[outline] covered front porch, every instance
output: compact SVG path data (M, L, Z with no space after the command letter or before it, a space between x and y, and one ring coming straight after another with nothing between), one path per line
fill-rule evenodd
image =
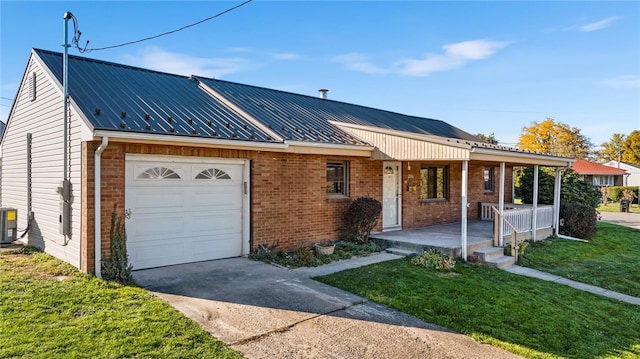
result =
M554 233L558 236L561 186L561 170L571 165L574 159L524 151L514 148L458 139L350 124L335 123L342 129L375 146L373 159L383 160L383 196L382 233L373 234L373 238L386 240L397 249L417 253L422 249L435 248L463 259L478 259L485 262L493 256L506 260L514 260L503 255L504 247L512 247L512 255L517 255L516 248L523 239L543 239ZM512 205L514 194L513 167L532 167L534 171L532 204L524 206ZM538 204L539 167L550 167L555 169L553 205Z

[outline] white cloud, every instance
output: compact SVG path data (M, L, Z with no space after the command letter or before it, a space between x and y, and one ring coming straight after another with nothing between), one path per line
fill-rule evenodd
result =
M617 16L613 16L615 17L611 17L591 23L577 27L578 30L584 32L588 32L595 31L603 29L607 27L620 18Z
M395 64L397 72L402 75L413 76L425 76L431 73L448 70L462 66L470 61L484 59L492 55L500 49L508 46L511 42L505 42L491 41L484 39L448 44L443 46L444 54L427 54L421 59L405 59L397 61Z
M348 69L356 71L361 72L372 74L377 74L388 73L389 70L378 66L371 62L370 57L364 54L358 53L349 53L337 56L336 56L331 60L334 62L340 63Z
M636 75L624 75L613 78L607 79L601 82L603 86L615 88L640 88L640 76Z
M160 71L187 76L191 74L209 77L218 77L257 67L256 64L244 58L239 57L217 58L209 58L197 57L185 54L177 53L166 51L158 47L148 47L143 50L141 54L137 56L129 55L125 56L126 61L140 67L148 68Z

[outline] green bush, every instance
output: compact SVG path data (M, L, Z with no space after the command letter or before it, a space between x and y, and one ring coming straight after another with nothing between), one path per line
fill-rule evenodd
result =
M571 169L564 169L561 174L562 181L561 192L561 203L574 203L586 205L595 208L599 205L601 197L600 193L590 184L585 182ZM555 174L552 168L540 168L538 178L539 187L538 192L538 204L553 205ZM520 179L520 184L515 193L519 194L523 202L529 204L533 203L533 183L534 173L533 168L529 167L524 169L523 173Z
M413 257L411 260L411 263L418 266L422 266L431 269L453 269L455 266L455 259L448 255L443 254L438 249L432 248L428 251L424 251L421 255Z
M343 238L347 241L364 244L368 243L370 233L376 225L379 217L382 211L382 204L377 200L370 197L358 197L350 205L344 215L344 219L345 225Z
M635 195L635 199L633 203L638 203L639 187L637 186L613 186L608 188L608 196L614 201L620 201L622 198L623 194L625 190L629 190L633 191Z
M560 205L560 217L563 221L563 224L560 228L560 233L569 236L582 239L587 239L595 236L597 229L597 213L594 208L586 205L569 203Z

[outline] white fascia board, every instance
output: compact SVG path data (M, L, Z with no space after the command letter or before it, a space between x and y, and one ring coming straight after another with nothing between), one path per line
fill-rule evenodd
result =
M555 167L570 167L575 160L574 158L569 158L526 152L515 152L497 149L479 148L475 147L471 149L471 160L480 160L504 162L513 162L521 164L537 165Z
M94 132L94 140L106 136L113 142L145 143L154 144L166 144L190 146L226 148L254 150L265 150L286 152L289 147L287 143L274 143L256 142L235 140L215 139L196 137L190 137L170 135L152 134L117 131L98 130Z
M319 143L313 143L297 141L285 141L289 146L290 152L304 154L319 154L342 155L348 156L371 157L375 147L370 146L358 145L335 144Z

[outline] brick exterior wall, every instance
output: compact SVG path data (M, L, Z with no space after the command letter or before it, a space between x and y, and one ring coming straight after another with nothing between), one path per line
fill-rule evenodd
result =
M276 245L279 250L291 251L303 246L309 246L318 241L339 239L342 225L342 215L353 197L370 196L382 202L382 161L376 161L366 158L282 153L274 152L126 143L110 143L101 156L102 170L101 255L107 259L110 247L109 236L111 214L115 204L120 215L124 211L125 197L125 157L126 153L135 154L162 155L246 159L251 160L251 200L250 204L252 251L260 245ZM449 197L447 201L431 202L420 200L420 169L422 162L403 162L403 186L402 220L404 229L460 221L461 162L449 163ZM82 221L82 271L94 272L94 153L100 142L83 142ZM469 165L469 219L478 218L477 202L498 202L499 164L487 164L495 167L495 192L485 194L483 184L483 164L474 164ZM349 198L327 198L326 193L326 160L349 160ZM511 197L511 168L507 167L505 198L508 202ZM418 186L416 192L408 191L411 185ZM380 231L382 220L373 231Z
M421 227L432 225L457 222L461 220L461 196L462 162L441 163L426 162L403 162L403 212L402 217L403 229ZM479 219L478 202L498 202L499 196L499 163L478 163L470 162L468 173L468 204L467 219ZM449 166L449 195L447 200L420 200L420 170L422 165ZM494 167L494 191L486 193L484 189L484 166ZM507 166L505 180L505 202L510 202L512 197L512 167ZM416 191L409 191L410 186L416 186Z
M101 241L102 258L107 258L110 249L109 234L111 214L115 204L121 215L125 202L125 154L171 155L222 158L249 159L251 163L251 226L252 252L259 245L277 245L278 250L292 251L302 246L309 246L318 241L339 239L343 213L353 197L370 196L382 201L382 162L358 157L295 154L271 152L142 144L110 143L101 156L102 166L101 192L102 196ZM94 272L94 209L93 205L94 187L94 153L100 142L83 143L83 167L85 171L83 178L82 254L83 272ZM350 169L349 182L350 198L328 198L326 194L326 160L348 160ZM380 225L375 230L381 230Z

